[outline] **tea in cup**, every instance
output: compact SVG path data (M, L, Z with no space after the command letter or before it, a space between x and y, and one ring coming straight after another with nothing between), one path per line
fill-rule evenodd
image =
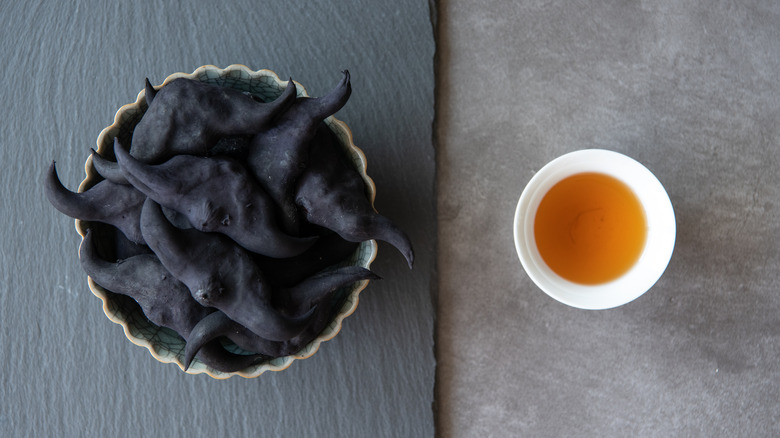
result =
M539 288L558 301L582 309L604 309L618 306L634 300L653 286L667 267L673 251L676 233L674 212L668 196L658 179L642 164L620 153L590 148L566 154L548 163L529 181L518 202L514 222L514 238L517 251L524 269Z

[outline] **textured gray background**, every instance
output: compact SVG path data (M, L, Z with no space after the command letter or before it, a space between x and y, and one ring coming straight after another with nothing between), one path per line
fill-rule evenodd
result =
M433 34L426 1L334 1L120 2L86 1L49 2L12 0L0 2L0 58L3 62L0 97L7 109L0 125L2 252L0 263L0 436L349 436L432 436L434 371L432 282L435 234L433 186ZM295 362L286 372L265 374L253 380L234 378L224 381L184 374L174 365L157 363L146 350L127 341L120 327L104 317L100 301L90 293L76 257L79 240L71 219L57 213L44 199L41 182L51 160L56 160L63 184L74 190L84 176L83 164L100 131L111 123L116 109L135 100L146 76L157 85L171 72L190 72L202 64L227 65L240 62L254 69L267 68L303 83L311 95L322 95L335 85L346 67L352 72L353 96L337 117L351 125L356 143L368 156L370 173L378 187L377 207L409 231L419 257L411 273L400 255L383 243L373 269L385 279L371 284L361 295L359 310L345 321L341 333L310 359Z
M780 204L780 1L560 1L444 0L439 3L438 151L439 297L437 334L439 430L441 437L510 436L547 437L780 437ZM534 171L563 153L592 146L616 150L642 161L666 187L677 213L678 242L668 270L657 285L638 300L611 311L586 311L565 307L540 292L523 271L514 249L511 225L517 200Z

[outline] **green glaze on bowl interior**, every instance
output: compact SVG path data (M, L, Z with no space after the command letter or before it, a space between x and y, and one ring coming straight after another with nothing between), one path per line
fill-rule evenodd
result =
M164 363L175 363L184 371L183 361L185 342L175 331L155 325L146 318L138 305L131 299L104 289L89 278L88 283L92 293L103 301L103 310L110 320L122 326L126 337L136 345L146 347L157 360ZM357 309L359 293L369 284L367 279L338 292L343 298L341 306L330 323L315 339L295 354L266 361L235 373L225 373L212 369L196 358L186 372L193 374L206 374L217 379L225 379L236 375L248 378L256 377L267 371L281 371L290 366L295 360L308 358L316 352L322 342L332 339L340 331L342 321ZM156 90L177 78L189 78L212 84L236 89L253 94L264 101L271 101L281 95L288 82L282 80L271 70L253 71L242 65L232 65L222 69L209 64L198 68L192 74L176 73L169 76ZM142 89L135 102L122 106L116 113L113 124L104 129L97 138L97 152L105 156L113 156L113 143L116 136L125 144L130 144L133 130L147 109L145 93ZM364 153L354 145L351 131L345 123L331 116L324 121L336 135L343 149L365 181L369 199L373 203L375 196L375 186L372 180L366 173L367 162ZM369 269L377 253L377 243L371 240L361 243L351 257L343 261L339 266L354 265ZM80 193L95 184L102 178L97 174L90 156L85 163L86 177L79 186ZM83 239L90 222L76 220L76 229ZM298 97L308 97L307 93L303 86L296 82Z

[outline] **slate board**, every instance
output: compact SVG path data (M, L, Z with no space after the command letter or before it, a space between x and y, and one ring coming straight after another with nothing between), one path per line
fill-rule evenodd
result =
M177 4L146 2L91 2L3 2L0 6L0 55L5 65L0 98L8 107L0 126L0 185L3 217L0 296L0 400L0 436L342 436L432 436L434 367L432 285L435 241L432 127L433 115L433 37L427 1L210 2L198 1ZM146 76L156 85L172 72L190 72L204 63L223 67L235 63L269 69L304 84L311 96L322 95L338 81L344 68L352 73L353 96L337 117L350 125L357 145L365 151L378 192L376 207L408 231L418 255L413 272L391 246L380 243L379 256L372 267L382 278L363 292L357 312L347 319L340 334L310 359L295 362L288 370L249 380L237 377L224 381L182 373L175 365L158 363L145 349L129 343L120 328L105 317L99 300L91 294L76 257L79 240L71 220L55 211L44 199L41 180L51 161L56 159L61 181L74 191L84 176L84 162L100 131L111 123L118 107L135 100Z

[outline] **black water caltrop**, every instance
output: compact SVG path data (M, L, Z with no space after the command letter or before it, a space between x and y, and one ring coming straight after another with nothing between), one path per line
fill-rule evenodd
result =
M206 316L193 328L185 348L184 362L187 367L194 356L202 347L220 338L227 338L244 350L277 357L293 354L312 341L324 328L330 309L329 304L319 305L328 301L329 296L341 288L357 281L368 280L377 280L381 278L368 270L357 266L348 266L331 271L320 273L305 280L295 287L280 291L277 301L280 308L296 313L310 310L312 316L307 325L298 335L283 341L270 340L258 335L232 319L223 312L219 311Z
M297 98L286 112L280 115L271 126L252 137L246 152L246 162L249 170L281 209L282 227L290 233L297 235L300 231L299 215L294 202L295 186L300 175L305 169L309 160L309 150L318 127L322 126L322 121L339 110L345 105L351 94L350 74L345 69L342 79L332 91L325 96L316 98L304 97Z
M93 149L91 149L91 156L92 164L99 175L105 179L117 184L129 184L118 163L107 159L99 154Z
M146 241L167 269L187 286L195 300L204 306L217 308L258 335L269 340L282 341L292 338L303 330L310 318L310 313L292 316L285 315L271 305L272 289L248 252L228 238L217 233L205 233L195 230L183 230L173 227L164 216L158 204L148 198L142 210L141 219L141 228Z
M80 247L79 256L82 267L95 283L107 290L133 298L140 306L145 316L156 325L174 330L186 340L195 326L208 315L217 309L203 307L192 298L187 287L167 271L154 254L137 255L115 263L109 262L100 258L94 248L93 231L89 228ZM198 353L199 359L212 368L225 372L235 372L267 358L259 354L247 355L239 355L227 351L217 342L206 342Z
M232 135L255 134L265 128L280 114L287 110L296 98L296 88L291 80L283 93L273 102L263 103L238 90L204 83L199 81L185 78L177 78L155 92L146 112L135 128L132 139L131 152L137 159L147 163L158 163L178 154L205 155L210 148L214 146L220 137Z
M346 240L358 242L374 239L385 241L396 247L406 259L410 269L413 265L414 255L411 243L407 235L390 220L376 212L366 194L364 181L358 172L346 162L337 148L332 132L324 129L318 131L317 144L311 148L309 165L298 180L295 203L303 210L306 221L334 231Z
M154 201L184 215L193 227L203 232L218 232L231 238L247 250L270 257L283 258L298 255L308 248L316 241L316 237L294 237L286 234L278 227L274 203L240 163L230 158L220 157L207 158L188 155L178 155L158 165L147 165L135 159L116 140L114 150L117 160L127 179L134 186Z
M123 232L127 238L136 243L144 244L139 222L141 207L147 197L132 186L113 183L107 180L100 181L92 187L81 193L72 192L63 186L57 175L54 161L49 168L45 182L45 192L50 203L62 213L73 218L85 221L94 221L113 225Z

